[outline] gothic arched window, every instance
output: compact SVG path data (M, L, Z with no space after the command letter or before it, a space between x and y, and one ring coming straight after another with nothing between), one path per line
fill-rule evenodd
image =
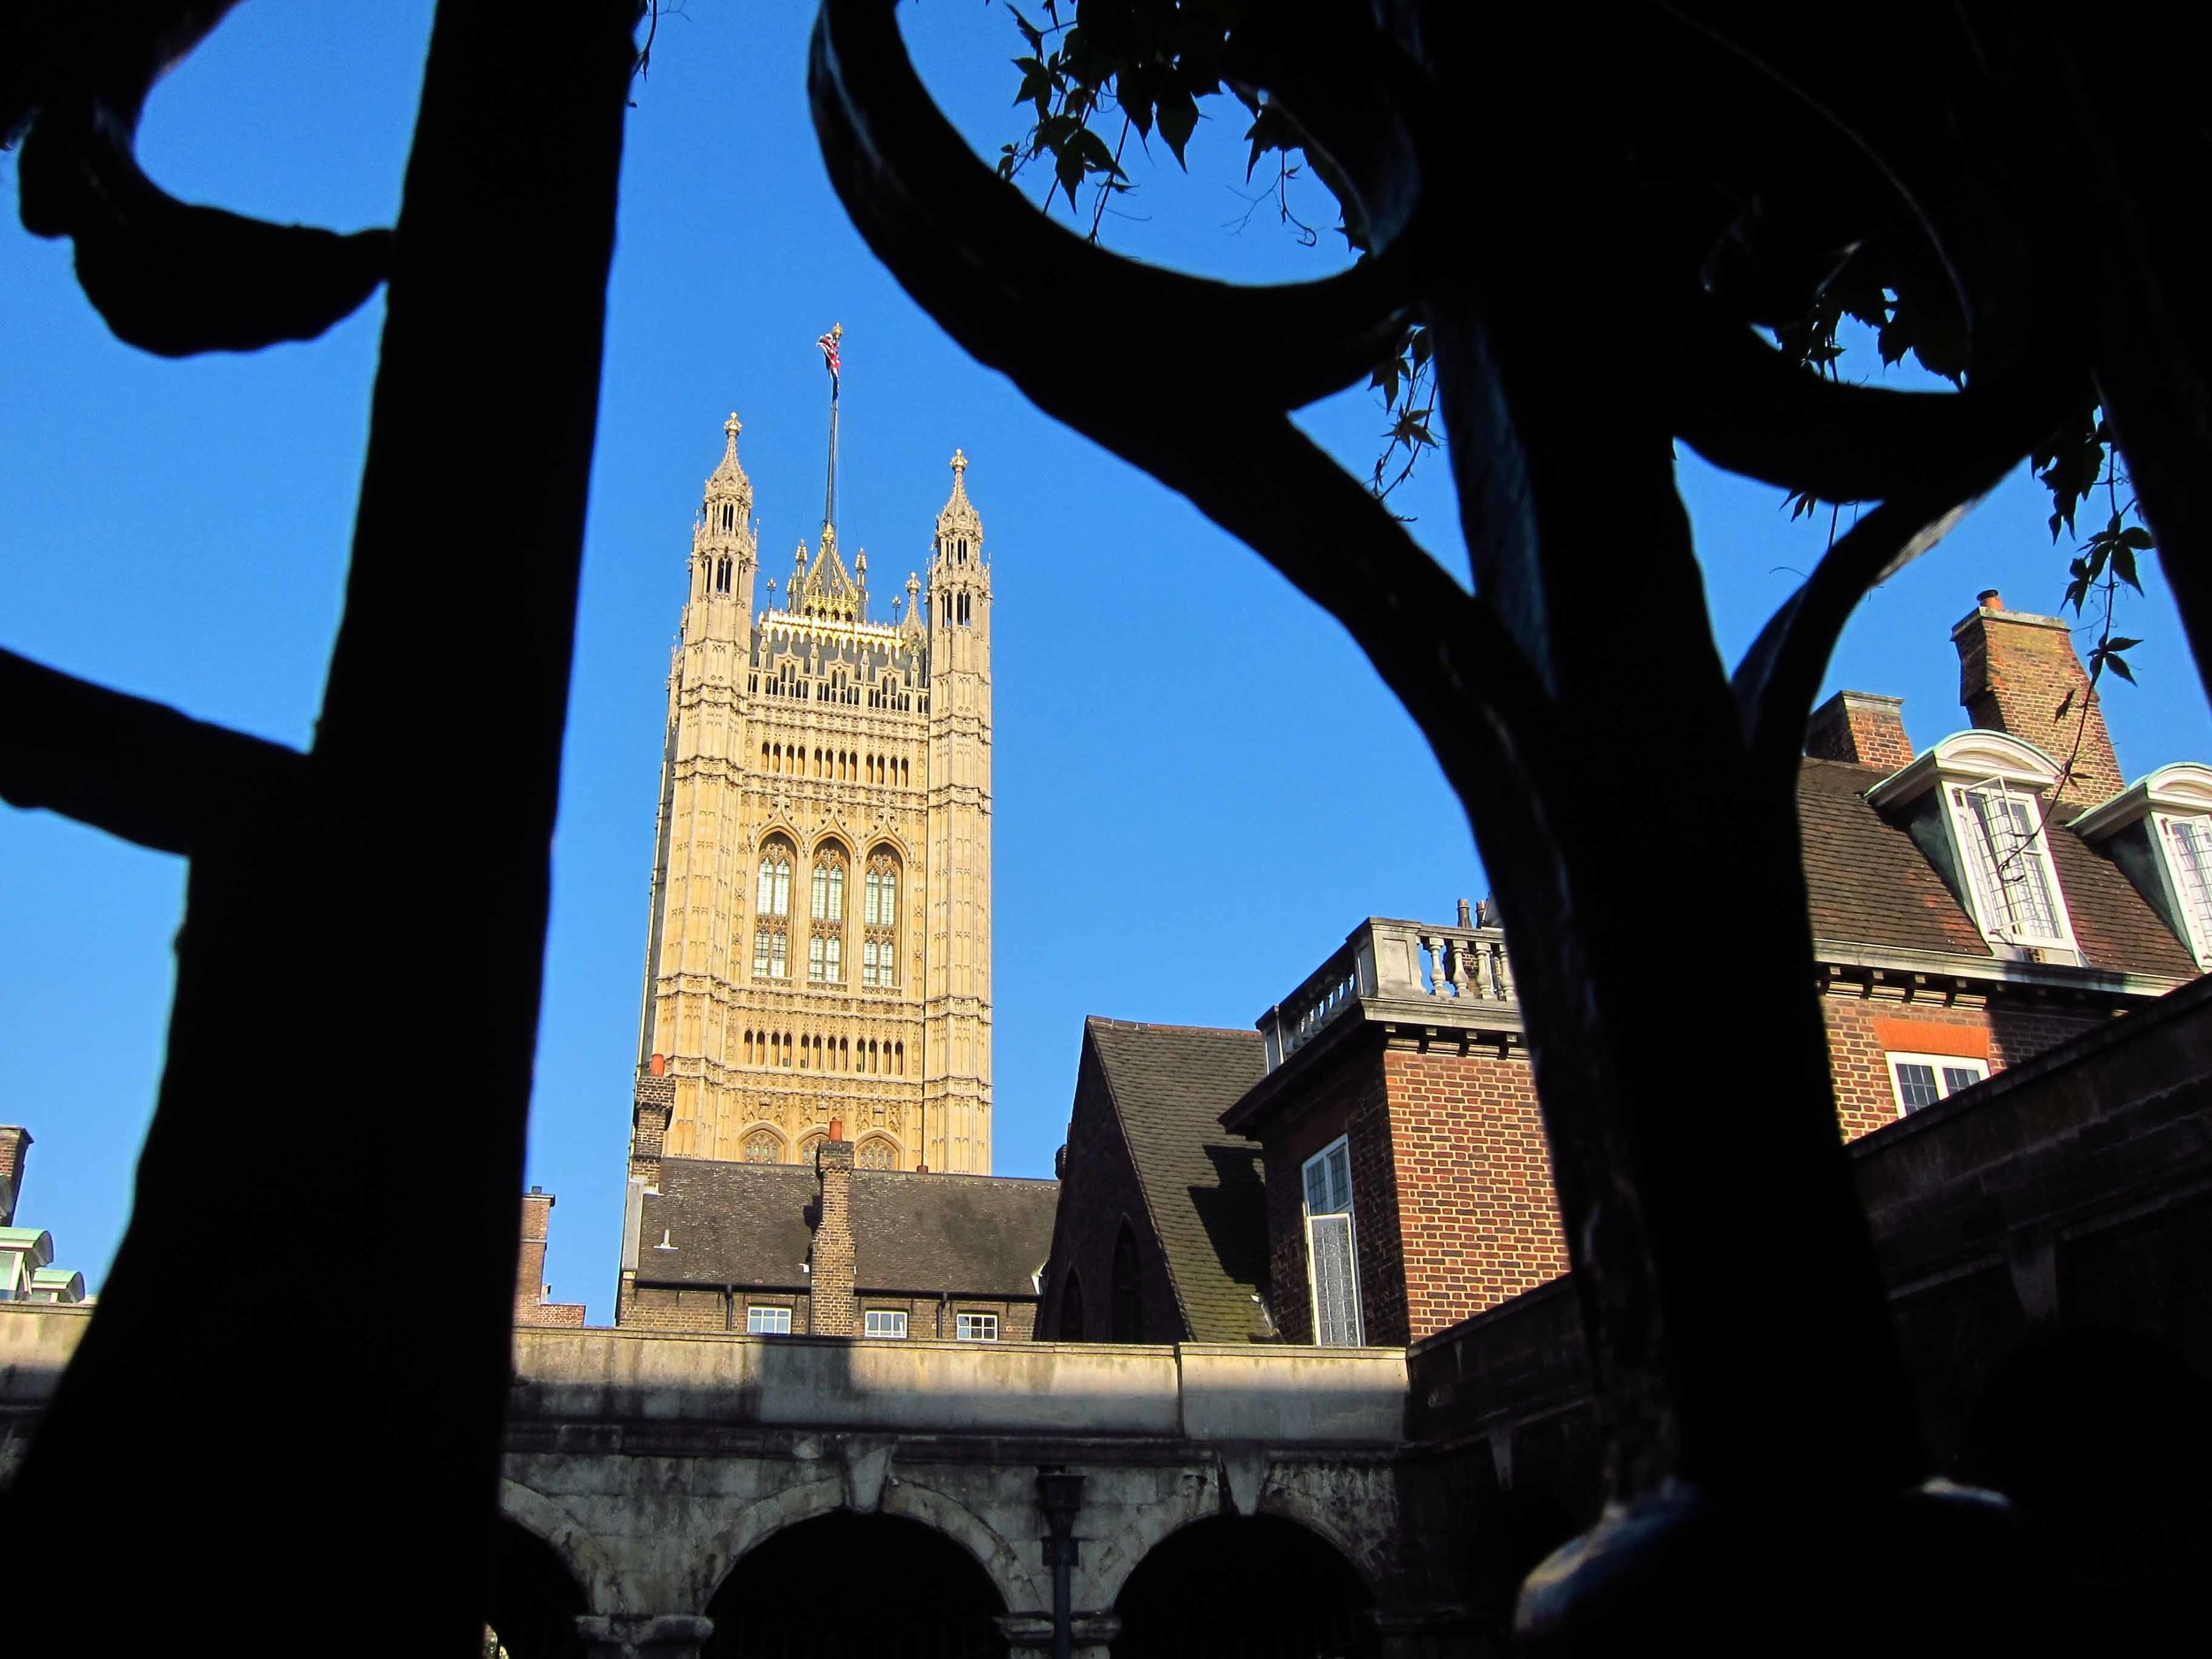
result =
M817 1131L803 1139L798 1148L798 1161L803 1164L812 1164L820 1148L828 1141L827 1133Z
M783 1143L780 1136L772 1130L760 1128L747 1135L742 1143L743 1161L751 1164L774 1164L782 1162Z
M778 837L765 842L758 868L754 949L754 974L759 978L781 979L788 977L788 924L793 852L789 843Z
M1116 1241L1112 1261L1111 1297L1111 1340L1117 1342L1133 1342L1143 1340L1144 1318L1141 1263L1133 1230L1125 1218Z
M815 983L839 984L843 982L842 951L848 859L842 848L831 841L817 849L813 859L810 887L810 919L809 946L809 979Z
M1079 1277L1071 1267L1064 1282L1059 1307L1058 1340L1062 1341L1083 1341L1087 1338L1082 1287Z
M887 848L879 847L870 856L864 879L863 913L863 986L888 987L896 983L899 865L896 855Z
M893 1170L898 1167L895 1146L887 1138L878 1136L864 1141L856 1149L855 1163L858 1168L875 1170Z

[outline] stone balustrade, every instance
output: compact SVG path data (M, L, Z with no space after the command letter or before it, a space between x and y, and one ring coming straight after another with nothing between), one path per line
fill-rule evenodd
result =
M1356 927L1340 947L1283 1001L1266 1011L1259 1019L1266 1070L1272 1071L1359 1000L1401 1002L1420 999L1472 999L1499 1004L1517 1004L1517 996L1502 929L1494 926L1456 926L1371 917Z

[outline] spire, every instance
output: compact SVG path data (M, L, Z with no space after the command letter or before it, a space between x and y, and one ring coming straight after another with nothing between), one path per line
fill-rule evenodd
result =
M937 518L936 545L939 560L955 566L972 566L979 563L983 530L980 518L966 493L964 477L969 465L964 450L956 449L950 463L954 476L950 496Z

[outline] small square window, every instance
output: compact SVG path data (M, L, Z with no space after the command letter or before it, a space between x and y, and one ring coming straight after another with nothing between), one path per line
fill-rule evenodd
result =
M771 1306L756 1304L749 1307L747 1316L747 1331L751 1335L789 1335L792 1328L792 1310L787 1306Z
M908 1335L908 1312L903 1310L869 1310L864 1313L864 1335L872 1338L902 1339Z
M998 1316L995 1313L962 1312L956 1315L956 1334L958 1340L996 1341L998 1338Z
M1893 1053L1887 1056L1893 1089L1901 1112L1911 1113L1987 1079L1990 1071L1985 1061L1968 1057Z

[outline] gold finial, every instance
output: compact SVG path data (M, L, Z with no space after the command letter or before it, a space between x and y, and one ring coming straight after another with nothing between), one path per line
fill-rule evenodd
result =
M842 332L841 323L833 323L830 332L833 339L841 339Z
M723 429L727 436L734 440L741 430L741 424L736 412L733 411L725 424Z
M969 464L963 449L957 447L950 464L956 475L964 473Z
M919 586L918 576L910 571L906 585L907 591L910 595L918 592Z

